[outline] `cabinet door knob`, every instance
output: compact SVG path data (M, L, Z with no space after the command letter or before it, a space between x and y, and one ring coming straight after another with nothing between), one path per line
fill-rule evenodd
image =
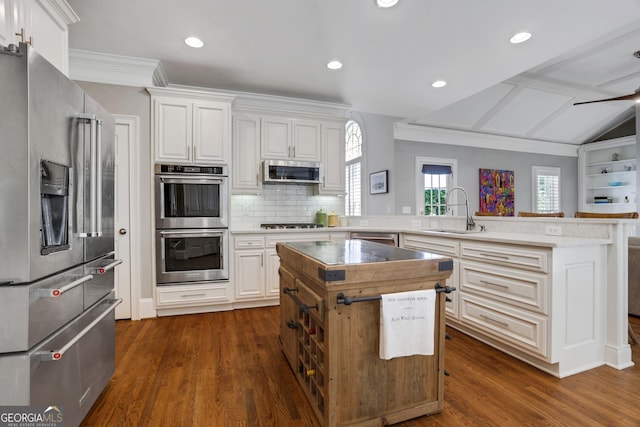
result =
M119 234L121 235L125 235L127 234L127 230L124 228L120 228L119 230Z

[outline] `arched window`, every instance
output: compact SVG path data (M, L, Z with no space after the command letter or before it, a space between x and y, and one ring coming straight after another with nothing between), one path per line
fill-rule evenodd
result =
M350 216L361 216L361 192L362 148L362 133L360 127L355 121L352 120L346 123L345 142L345 158L346 164L345 179L346 193L345 208L345 215Z

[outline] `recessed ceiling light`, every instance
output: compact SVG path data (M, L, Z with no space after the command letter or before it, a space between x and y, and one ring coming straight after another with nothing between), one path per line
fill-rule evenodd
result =
M530 39L531 38L531 34L527 32L522 32L516 34L510 38L510 43L515 44L521 43L526 41Z
M328 68L332 70L337 70L341 69L343 65L340 61L337 60L333 60L327 63L327 68Z
M375 5L380 8L389 8L395 6L398 2L400 0L374 0Z
M440 88L446 86L447 82L443 80L437 80L432 83L432 87L436 88Z
M187 37L185 40L185 44L193 48L200 48L204 45L203 41L196 37Z

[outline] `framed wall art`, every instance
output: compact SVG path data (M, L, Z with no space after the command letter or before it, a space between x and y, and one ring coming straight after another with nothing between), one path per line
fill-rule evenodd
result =
M493 169L479 169L480 189L480 212L492 215L501 216L514 216L515 211L514 202L514 171Z
M384 170L370 174L370 194L377 194L388 193L388 170Z

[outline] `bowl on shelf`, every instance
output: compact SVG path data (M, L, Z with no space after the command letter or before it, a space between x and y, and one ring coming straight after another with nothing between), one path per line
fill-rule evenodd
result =
M609 182L608 185L613 187L620 186L623 184L622 182L618 181L611 181L613 182Z

